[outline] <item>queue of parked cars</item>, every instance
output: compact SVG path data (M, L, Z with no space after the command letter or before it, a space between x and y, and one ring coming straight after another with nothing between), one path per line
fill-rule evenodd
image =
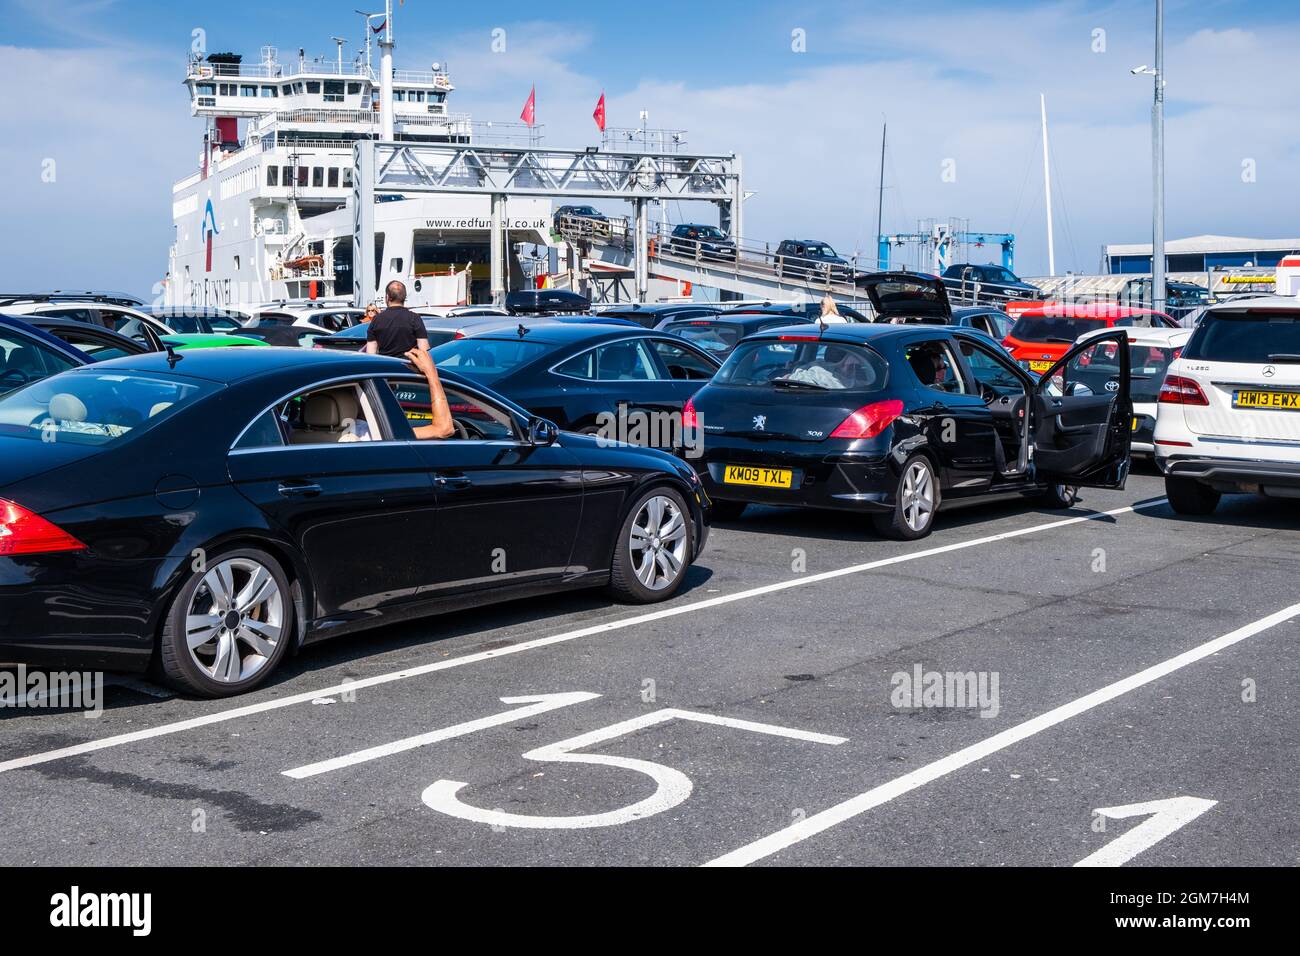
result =
M1194 331L1146 308L1049 305L1022 311L1014 322L995 307L952 307L942 277L882 272L857 281L870 307L823 315L819 304L663 304L554 315L544 296L516 297L513 309L424 316L455 430L445 441L416 437L434 416L427 379L401 360L358 354L367 337L352 308L335 303L270 303L226 332L223 310L152 311L99 294L11 298L0 316L0 659L58 666L148 671L191 694L216 697L251 691L303 644L397 620L544 592L602 585L621 601L662 601L680 590L715 520L738 520L751 505L828 509L861 516L886 536L909 541L929 534L942 510L997 498L1068 508L1083 487L1123 488L1134 452L1152 454L1176 512L1207 515L1225 492L1300 498L1300 304L1267 296L1209 306ZM668 444L645 449L622 426L638 417L677 421ZM491 563L500 548L511 556L503 571Z

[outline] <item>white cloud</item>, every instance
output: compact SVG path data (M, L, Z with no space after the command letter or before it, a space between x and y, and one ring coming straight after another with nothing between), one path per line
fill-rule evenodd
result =
M884 31L879 17L807 18L810 53L740 68L665 71L649 53L660 39L629 37L623 47L600 46L589 32L559 22L506 24L507 52L491 53L492 26L449 37L408 16L399 44L397 65L415 68L437 59L449 62L457 88L451 108L473 111L476 119L515 121L533 82L549 145L597 142L591 112L603 87L611 126L637 126L639 109L649 109L651 126L686 128L690 149L741 153L748 187L758 193L745 207L746 234L773 242L798 233L873 255L880 120L887 114L890 132L886 228L910 231L921 217L964 217L974 229L1018 232L1018 269L1032 275L1046 270L1037 94L1047 93L1055 161L1058 267L1094 270L1102 242L1141 241L1150 236L1150 79L1130 75L1129 68L1152 59L1148 10L1067 2L1017 13L964 9L940 15L893 7ZM1 282L122 286L144 291L162 273L171 236L168 186L194 167L198 131L179 86L179 64L155 54L124 58L118 49L32 50L0 48L0 119L8 133L0 149L0 174L15 185L14 228L0 240ZM1291 178L1300 143L1289 109L1300 28L1281 22L1264 32L1241 29L1225 17L1222 28L1168 38L1168 223L1171 237L1205 232L1283 237L1300 232ZM636 85L617 87L601 75L612 55L644 63ZM40 159L58 160L59 183L40 183ZM775 21L747 27L788 37L790 24ZM1095 28L1107 30L1107 52L1091 51ZM711 210L684 206L672 216L710 218ZM1244 159L1254 160L1257 182L1241 181ZM941 181L941 163L955 162L956 182Z

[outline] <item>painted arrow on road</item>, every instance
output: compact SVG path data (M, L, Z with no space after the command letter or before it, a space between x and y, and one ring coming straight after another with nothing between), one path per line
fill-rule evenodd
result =
M1150 818L1073 865L1079 867L1119 867L1194 820L1217 804L1215 800L1184 796L1121 806L1095 809L1094 813L1110 819L1121 819L1148 815Z

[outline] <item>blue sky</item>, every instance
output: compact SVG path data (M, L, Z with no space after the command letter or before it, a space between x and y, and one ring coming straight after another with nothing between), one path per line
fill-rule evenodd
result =
M817 237L845 251L871 253L881 120L890 125L885 230L912 231L920 218L965 218L974 229L1017 232L1017 271L1033 275L1047 272L1037 94L1046 92L1052 132L1058 270L1096 271L1102 243L1150 239L1149 79L1129 76L1129 67L1151 62L1153 3L1148 1L1031 3L693 3L664 0L653 5L467 4L411 0L397 10L398 68L448 62L458 89L451 106L482 119L514 120L533 82L548 145L594 142L590 112L602 89L608 96L610 125L636 126L638 110L649 109L651 125L687 129L693 149L740 152L753 198L746 204L746 238ZM2 1L0 174L14 187L0 241L0 287L107 286L146 292L163 273L171 234L169 184L194 169L201 123L190 117L180 82L192 29L204 29L209 50L235 50L255 59L262 44L276 45L285 59L303 45L309 54L333 52L332 33L359 39L358 0L318 0L310 5L236 1L206 6L102 0L69 2ZM1300 235L1300 194L1293 186L1300 141L1290 102L1300 84L1300 11L1293 2L1169 2L1167 6L1169 235L1212 233L1274 237ZM505 29L506 52L491 52L492 30ZM796 29L807 39L804 53L791 48ZM51 183L42 174L51 159L58 174ZM704 213L683 207L673 219Z

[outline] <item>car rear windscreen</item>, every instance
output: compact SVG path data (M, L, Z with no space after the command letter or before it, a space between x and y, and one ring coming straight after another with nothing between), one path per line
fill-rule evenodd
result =
M193 379L179 379L134 372L76 371L47 378L0 397L0 434L39 441L89 445L106 445L139 433L222 387L217 383Z
M733 324L725 323L712 323L705 321L689 321L668 325L665 330L681 337L695 345L712 353L727 353L743 338L743 329Z
M1057 316L1023 315L1017 320L1010 333L1010 337L1023 342L1062 343L1072 344L1084 333L1105 327L1105 319Z
M774 340L742 342L715 376L713 383L727 385L787 387L793 389L876 391L884 387L889 366L879 354L863 346L790 337Z
M469 337L450 341L431 349L430 354L439 368L446 368L461 373L483 378L494 378L505 374L543 355L548 347L540 343L505 339L496 339Z
M1295 360L1300 354L1300 312L1282 312L1256 310L1243 312L1208 311L1197 327L1183 353L1183 358L1226 362L1265 363L1282 360Z

